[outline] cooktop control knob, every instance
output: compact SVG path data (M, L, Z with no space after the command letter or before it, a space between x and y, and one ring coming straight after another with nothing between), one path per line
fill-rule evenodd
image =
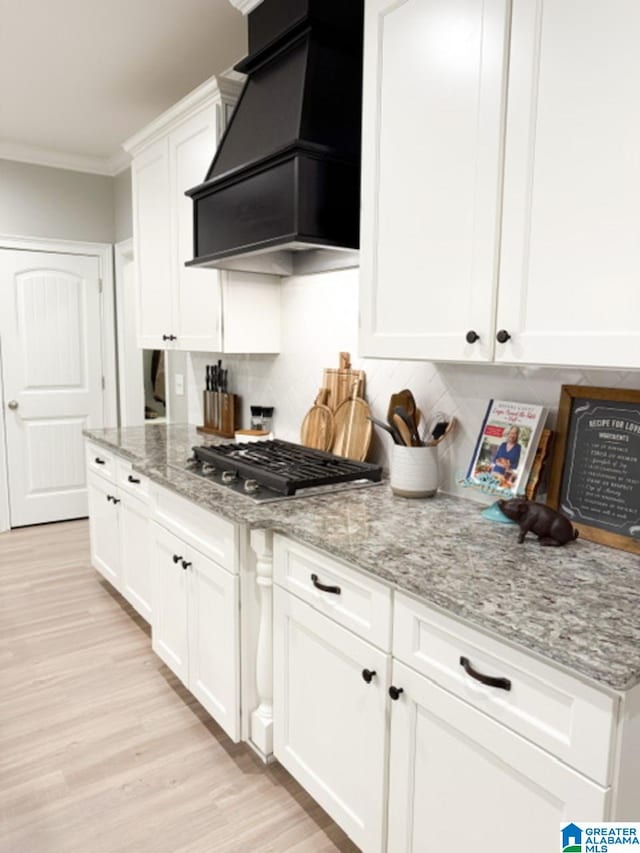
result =
M244 489L246 493L251 494L255 494L259 489L259 485L256 480L249 479L244 482Z
M215 468L214 466L207 463L203 463L202 468L202 472L204 475L208 475L214 473L216 469Z
M237 472L233 471L223 471L221 475L221 479L222 483L227 484L234 482L237 478Z
M186 459L186 466L189 468L193 468L198 467L199 463L200 465L198 458L194 455L193 455Z

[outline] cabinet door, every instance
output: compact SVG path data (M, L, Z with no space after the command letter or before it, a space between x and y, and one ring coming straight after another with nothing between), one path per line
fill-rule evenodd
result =
M188 683L187 585L187 570L183 568L182 561L187 561L187 549L183 541L156 524L150 523L153 592L152 619L152 649L180 679L186 686Z
M497 328L509 331L511 340L495 347L498 361L640 368L640 292L640 157L640 4L633 0L514 0L506 137L503 230Z
M381 851L384 845L386 726L385 714L389 657L283 590L275 586L274 593L274 755L345 831L359 847L367 851ZM368 684L362 676L364 668L376 673Z
M493 355L493 323L499 240L499 214L502 171L501 150L505 94L508 21L507 0L371 0L366 4L361 249L361 304L360 355L390 358L419 358L487 361ZM480 339L468 344L466 334L473 331Z
M220 273L216 270L185 267L185 262L194 258L193 233L193 200L184 195L185 191L204 181L216 147L216 107L211 104L181 124L169 137L169 151L171 182L171 205L173 228L172 274L175 290L177 348L190 351L221 352L222 341Z
M120 518L120 537L122 576L122 584L121 591L130 603L147 622L151 621L152 580L149 541L149 515L148 504L121 491Z
M88 473L88 494L91 548L91 563L116 589L120 589L120 578L121 572L120 565L118 507L112 499L119 500L119 494L115 486L97 475Z
M143 349L165 349L171 347L171 342L164 340L162 336L177 335L173 322L172 279L170 244L171 238L171 222L169 202L169 171L168 148L166 137L149 146L133 160L132 167L133 221L136 271L138 344Z
M410 669L393 661L393 685L404 689L398 700L392 702L391 723L389 821L388 852L435 853L445 848L450 853L466 853L470 850L510 853L517 848L521 853L560 850L560 822L575 820L603 821L607 815L609 789L600 788L553 757Z
M239 628L239 579L196 551L189 549L188 560L191 564L188 570L189 595L188 610L189 638L189 688L193 694L236 743L240 738L239 692L240 688Z

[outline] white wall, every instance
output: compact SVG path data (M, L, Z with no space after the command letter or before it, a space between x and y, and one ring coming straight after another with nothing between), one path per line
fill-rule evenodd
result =
M129 168L112 178L113 204L113 242L118 243L133 237L132 211L132 184L131 169Z
M458 417L458 427L451 443L442 445L440 455L443 489L469 497L479 497L457 484L468 464L488 400L496 397L543 404L551 410L550 425L554 424L561 384L578 384L640 388L640 372L634 372L445 364L416 361L357 359L358 270L294 278L283 279L283 344L281 354L275 357L246 356L222 358L229 370L230 390L242 394L244 427L248 425L250 404L275 406L274 426L276 434L284 439L299 440L300 425L321 384L323 367L337 366L339 351L351 351L354 366L365 368L367 378L366 397L375 416L385 419L390 394L405 387L412 389L419 405L426 416L439 409ZM188 414L190 423L201 424L205 366L220 356L192 353L188 360ZM376 431L371 457L387 465L391 438Z
M113 178L108 177L0 159L0 234L60 239L102 243L112 243L114 239L114 219Z

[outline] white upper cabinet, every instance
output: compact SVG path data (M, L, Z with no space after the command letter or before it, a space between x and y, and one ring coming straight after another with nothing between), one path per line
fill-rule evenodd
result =
M640 367L640 53L640 4L633 0L514 0L507 122L503 218L497 329L507 330L512 338L504 345L496 344L497 361Z
M368 0L366 7L361 258L361 355L380 357L640 367L640 240L640 85L640 6L633 0L486 0Z
M497 275L501 173L501 146L507 46L507 0L370 0L366 7L361 256L361 353L381 357L489 360L492 355L492 314ZM481 337L474 346L467 344L465 335L472 329Z
M273 276L223 272L209 269L184 267L193 256L193 202L184 192L204 181L219 141L240 91L240 85L233 80L212 78L157 119L124 145L133 156L132 169L134 245L136 268L138 341L140 348L177 349L188 351L272 353L280 349L280 301L279 278Z
M137 276L138 345L144 349L161 348L167 344L162 342L162 336L170 334L173 312L173 292L171 276L171 255L170 244L171 224L170 211L167 202L169 191L168 147L166 138L161 138L148 147L136 157L132 165L133 199L133 216L135 239L135 260Z

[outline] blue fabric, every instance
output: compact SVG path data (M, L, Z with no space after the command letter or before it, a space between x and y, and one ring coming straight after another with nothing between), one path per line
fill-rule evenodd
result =
M517 443L509 450L507 450L507 443L503 442L499 447L493 459L494 463L493 467L493 471L498 474L505 474L507 470L514 471L518 466L520 460L521 450L521 445ZM506 469L501 465L496 464L496 459L507 459L510 464L510 468Z

